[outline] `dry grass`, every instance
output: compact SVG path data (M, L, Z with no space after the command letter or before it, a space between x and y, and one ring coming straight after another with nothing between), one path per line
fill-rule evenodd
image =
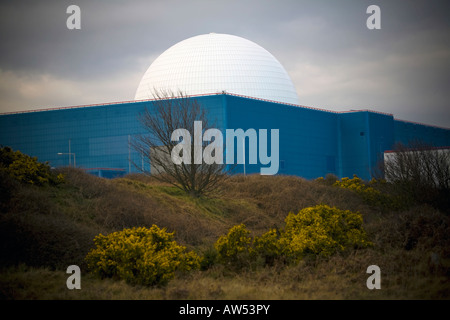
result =
M283 176L233 176L225 182L221 191L210 198L190 198L172 186L161 184L141 175L132 175L119 179L107 180L90 176L78 170L65 169L66 183L51 187L38 187L20 185L6 178L1 183L2 196L0 210L0 296L7 299L419 299L448 299L450 295L450 238L449 216L428 206L418 206L399 212L384 211L367 205L354 192L295 177ZM328 259L306 259L293 266L278 264L264 267L260 266L235 272L217 264L205 271L198 271L178 276L165 287L144 288L106 279L100 280L82 272L82 290L70 291L65 286L65 267L75 263L84 270L84 257L93 244L92 239L98 233L107 233L135 226L150 226L154 224L175 232L177 242L201 253L212 247L213 243L233 225L244 223L256 236L273 227L283 228L286 214L317 204L325 204L362 213L365 228L375 247L334 256ZM373 263L381 267L382 290L368 290L366 268Z
M134 299L171 300L175 299L204 300L254 300L357 299L448 299L450 292L450 284L446 275L426 272L427 264L419 261L416 253L396 252L388 256L371 250L367 250L344 257L336 256L326 260L312 260L302 261L297 265L288 267L279 265L253 270L246 270L239 273L231 273L220 266L216 266L206 271L197 271L179 276L163 287L153 287L131 286L122 281L107 279L101 280L82 272L81 290L68 290L65 286L67 275L62 271L28 267L10 268L0 275L0 297L11 299L100 299L111 300ZM376 262L382 270L381 290L369 290L366 286L367 275L366 272L367 266ZM402 261L399 265L396 261Z

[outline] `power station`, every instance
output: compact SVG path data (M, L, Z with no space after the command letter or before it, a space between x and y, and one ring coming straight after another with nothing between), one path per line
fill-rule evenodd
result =
M75 166L102 177L113 177L150 169L140 154L130 147L130 141L136 136L145 132L139 120L140 115L147 109L151 112L154 105L153 92L181 92L201 105L217 128L223 132L240 128L244 130L278 129L279 139L278 174L299 176L310 179L332 174L341 177L357 175L364 179L370 179L386 151L390 150L399 142L406 144L417 140L435 147L450 146L450 129L395 119L393 115L369 110L355 110L339 112L301 106L294 86L286 70L267 50L252 42L237 36L211 33L190 38L176 44L160 55L149 67L139 84L133 101L6 113L0 114L0 144L49 162L52 167ZM237 165L235 172L258 173L266 166L258 161L254 164ZM246 152L250 152L247 144Z

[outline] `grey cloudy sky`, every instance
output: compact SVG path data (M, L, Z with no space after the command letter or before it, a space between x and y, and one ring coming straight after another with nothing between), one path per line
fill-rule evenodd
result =
M232 34L246 38L260 45L272 53L284 66L294 82L302 105L333 110L369 109L393 114L396 118L446 127L450 127L450 1L360 0L228 0L224 1L188 0L141 1L97 0L60 0L34 1L0 1L0 112L14 111L119 101L132 100L140 80L147 68L158 55L175 43L190 37L211 32ZM376 3L381 9L381 30L370 30L366 27L367 7ZM81 10L81 30L67 30L67 6L77 4Z

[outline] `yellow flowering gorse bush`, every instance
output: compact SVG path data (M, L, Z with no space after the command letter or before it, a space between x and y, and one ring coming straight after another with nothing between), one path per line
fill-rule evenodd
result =
M143 227L127 229L106 235L100 234L94 238L94 243L96 247L90 251L86 257L86 261L90 271L102 277L113 277L121 279L133 284L150 285L163 284L172 279L177 271L186 271L199 268L200 264L200 257L193 252L186 252L186 248L177 244L173 239L173 233L168 233L165 229L161 229L154 225L150 228Z
M37 157L32 157L19 151L15 151L9 147L2 147L0 150L0 170L4 171L13 178L23 183L41 186L47 184L56 184L64 182L64 177L61 173L57 175L52 172L50 167L47 162L43 163L38 161Z
M351 249L368 247L373 244L368 240L363 225L363 220L360 213L347 210L343 210L325 205L318 205L300 210L297 214L291 213L286 217L284 230L272 229L260 236L252 239L249 232L243 224L231 228L228 234L219 238L215 246L218 252L219 257L222 262L243 264L242 259L244 258L256 261L259 257L263 259L264 263L270 263L277 259L288 262L295 262L307 255L329 256L334 253Z
M299 210L298 214L289 213L285 220L286 224L284 232L281 238L283 254L288 258L292 260L296 260L308 254L327 256L339 251L343 251L349 248L362 248L371 245L362 226L363 222L361 214L347 210L343 210L325 205L320 205Z
M247 230L245 224L241 224L232 227L229 231L227 235L222 236L217 240L215 244L215 248L218 253L219 260L224 263L233 263L237 264L247 259L251 251L251 245L252 239L250 236L250 231Z
M280 241L280 235L279 231L275 229L271 229L259 237L255 237L253 243L253 248L252 252L256 255L261 256L266 264L270 264L281 255L282 241Z
M365 199L370 200L376 200L376 198L380 196L381 192L377 190L365 184L364 184L363 180L355 175L353 175L355 176L351 179L347 177L342 178L341 180L337 180L334 184L334 186L339 186L339 187L352 190L363 196Z
M405 206L404 201L399 197L382 192L374 187L379 186L387 183L383 180L379 180L373 179L367 184L360 178L354 175L352 179L345 177L340 180L338 180L332 185L339 187L351 190L355 192L369 205L383 208L396 209L394 210L400 209Z

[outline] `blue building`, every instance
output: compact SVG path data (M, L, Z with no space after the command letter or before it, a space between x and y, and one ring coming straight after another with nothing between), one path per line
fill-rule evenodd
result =
M379 161L382 161L384 151L392 149L396 142L408 143L417 139L437 147L450 145L450 130L442 128L393 119L393 115L366 110L343 112L334 112L284 103L252 98L234 94L221 93L189 97L197 100L207 111L210 118L223 133L227 129L279 129L279 174L300 176L310 180L330 173L340 177L350 177L355 174L364 179L370 179ZM111 177L141 171L131 163L142 164L144 170L149 170L148 163L128 144L134 137L145 132L138 118L147 109L151 111L153 106L153 100L145 100L99 105L60 108L5 114L0 114L0 144L36 157L41 161L48 161L52 167L75 165L91 173L104 177ZM262 164L248 164L248 155L245 169L247 174L260 172ZM243 173L244 165L237 165L236 172Z
M278 174L295 175L310 179L332 174L341 177L357 175L365 179L370 179L379 162L383 160L383 152L392 149L396 142L407 143L418 140L436 147L450 146L450 130L426 125L397 120L392 115L368 110L361 111L335 112L300 106L296 90L287 72L275 57L262 47L246 39L231 35L210 33L193 37L179 42L165 51L153 62L145 73L138 87L133 101L96 105L48 109L0 115L0 144L36 157L41 161L48 161L52 167L75 165L91 173L104 177L111 177L150 169L148 161L130 147L130 143L135 136L146 132L138 119L147 108L150 112L154 109L153 93L180 93L199 102L216 128L224 132L229 129L279 130ZM260 173L262 167L268 167L259 161L250 165L248 155L245 165L237 165L235 172ZM247 144L246 155L250 151Z

